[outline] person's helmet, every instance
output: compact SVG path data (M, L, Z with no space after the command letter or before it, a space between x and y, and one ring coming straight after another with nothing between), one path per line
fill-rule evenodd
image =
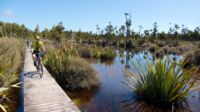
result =
M38 36L36 36L36 39L39 40L41 38Z

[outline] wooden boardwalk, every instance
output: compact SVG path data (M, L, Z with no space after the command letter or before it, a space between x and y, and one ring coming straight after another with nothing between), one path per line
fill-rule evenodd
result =
M53 78L48 72L44 67L44 74L42 78L41 77L40 79L38 74L36 74L36 70L33 64L33 62L30 49L27 49L25 53L24 70L24 111L27 112L80 112L80 111L56 82Z

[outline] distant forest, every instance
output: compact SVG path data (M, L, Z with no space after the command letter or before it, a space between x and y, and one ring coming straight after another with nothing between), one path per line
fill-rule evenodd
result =
M181 40L192 41L200 40L200 27L197 27L193 30L188 29L186 26L182 25L175 24L171 27L170 27L168 32L159 32L159 28L156 22L152 24L152 29L146 30L143 31L145 32L141 32L142 27L143 26L139 25L139 30L138 32L134 32L133 30L130 31L130 35L127 37L126 34L126 29L125 25L121 25L118 29L118 27L111 24L111 22L104 28L100 29L98 25L96 25L96 32L94 33L90 32L74 31L67 31L63 25L62 21L56 25L55 25L50 29L45 29L41 31L40 32L39 25L37 25L34 31L30 30L26 26L22 24L22 25L15 23L9 23L1 22L0 20L0 37L6 37L27 38L31 38L35 36L36 35L47 38L59 41L63 38L69 38L73 37L74 34L76 38L76 40L90 40L99 39L112 40L116 38L121 38L125 37L130 38L133 39L142 38L171 39Z

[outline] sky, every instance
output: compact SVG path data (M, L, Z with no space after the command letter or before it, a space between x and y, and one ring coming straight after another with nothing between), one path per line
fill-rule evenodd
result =
M111 21L112 25L120 27L121 25L125 23L125 19L124 12L131 12L132 25L131 27L134 31L138 32L138 26L142 25L144 29L149 29L153 27L153 23L157 22L160 31L168 31L169 27L169 23L176 23L180 25L184 24L184 25L193 30L195 27L200 26L200 0L0 0L0 21L7 22L14 22L19 24L23 24L34 31L37 23L42 31L45 28L50 28L58 23L62 21L64 26L66 30L72 30L77 31L81 28L81 31L91 31L95 32L97 23L101 29L105 28L109 21Z

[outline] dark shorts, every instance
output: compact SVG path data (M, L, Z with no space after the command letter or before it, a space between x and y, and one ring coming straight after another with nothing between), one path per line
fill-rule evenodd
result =
M35 54L38 59L40 56L40 51L36 51L34 50L32 54Z

